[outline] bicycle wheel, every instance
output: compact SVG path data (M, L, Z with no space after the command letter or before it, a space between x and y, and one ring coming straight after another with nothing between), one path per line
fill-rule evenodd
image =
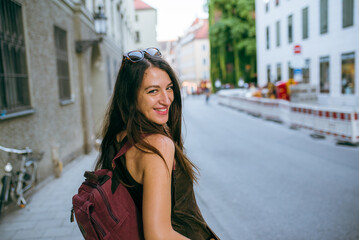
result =
M11 180L9 176L3 176L2 181L2 187L0 197L0 216L1 216L5 204L8 200L9 194L10 180Z
M23 191L25 192L32 188L36 183L37 179L37 163L33 161L30 161L25 164L25 170L23 180Z

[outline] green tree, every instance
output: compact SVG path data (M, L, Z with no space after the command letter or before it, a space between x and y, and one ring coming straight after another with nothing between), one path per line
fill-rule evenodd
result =
M254 0L208 0L209 18L210 29L209 30L209 36L211 48L211 74L212 84L216 79L220 79L222 84L230 83L236 86L241 77L247 82L256 82L256 41Z

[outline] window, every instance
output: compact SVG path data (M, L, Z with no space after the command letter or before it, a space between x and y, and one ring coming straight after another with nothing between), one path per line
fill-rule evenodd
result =
M269 10L269 2L266 2L265 5L265 12L268 12Z
M320 0L320 33L323 34L328 32L328 0Z
M138 18L139 20L137 13L135 16L135 21L138 22Z
M302 68L303 83L310 83L310 59L306 59L305 62L303 70Z
M269 49L270 47L270 37L269 26L267 26L266 29L266 49Z
M275 0L275 5L278 6L279 4L279 0Z
M135 42L138 43L140 42L140 35L139 31L136 31L135 34Z
M206 49L206 45L204 43L202 46L203 51L207 50Z
M342 74L341 78L342 94L354 94L355 92L355 56L354 52L352 53L342 54Z
M320 60L320 93L329 93L330 91L330 87L329 65L329 57L321 57Z
M293 81L294 77L294 69L291 64L291 62L288 62L288 75L289 79L292 79Z
M293 41L293 15L289 15L291 16L288 16L288 43L292 43Z
M281 63L278 63L277 66L277 70L276 68L277 72L277 79L275 80L280 81L282 80L281 71Z
M0 14L0 115L4 115L10 113L22 111L30 108L30 99L29 92L27 68L25 47L22 14L21 6L9 0L1 1Z
M302 39L307 39L308 37L308 7L307 7L302 10Z
M269 65L267 65L267 81L268 83L271 82L271 66Z
M353 16L354 10L354 1L352 0L343 0L343 4L342 9L343 9L342 13L343 17L343 21L342 24L343 28L351 26L353 26L353 20L354 14Z
M66 31L54 25L55 43L56 53L57 75L58 80L59 92L60 101L63 103L71 99L70 85L69 68L67 48L67 38Z
M203 58L203 65L206 65L206 60L207 59Z
M280 45L280 21L277 21L276 24L276 46L279 47Z

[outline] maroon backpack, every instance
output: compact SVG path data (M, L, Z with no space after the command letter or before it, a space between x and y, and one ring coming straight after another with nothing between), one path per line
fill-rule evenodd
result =
M81 232L86 240L95 240L99 239L114 240L118 240L122 239L129 240L144 240L142 228L142 218L138 211L132 198L125 186L124 187L121 183L113 194L111 190L112 178L112 170L102 169L94 172L85 172L86 179L79 188L78 194L74 195L72 201L73 205L71 222L73 222L73 213L75 214L76 220ZM116 156L114 160L123 155L131 146L127 141Z

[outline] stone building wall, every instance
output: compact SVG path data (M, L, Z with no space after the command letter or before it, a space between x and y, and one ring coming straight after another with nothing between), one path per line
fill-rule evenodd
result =
M44 156L39 165L39 175L40 179L52 174L53 167L52 154L52 149L58 152L60 162L65 163L84 152L84 135L82 119L81 96L79 77L79 61L75 51L76 25L74 21L76 18L73 7L65 4L61 1L50 1L34 0L30 1L22 0L17 2L21 4L22 8L27 62L28 78L30 91L31 105L35 112L32 114L4 120L0 121L0 131L1 141L0 145L13 148L23 148L27 146L31 148L35 151L40 151L45 152ZM72 102L65 105L60 104L56 64L56 57L54 33L54 24L67 32L67 45ZM82 31L90 31L88 28ZM1 157L7 157L3 153ZM90 113L87 117L91 118Z
M65 164L80 155L92 151L95 139L98 137L104 114L114 86L117 73L120 67L124 49L134 45L133 38L133 30L128 28L134 24L134 8L132 0L125 0L103 1L105 9L110 6L116 7L112 14L108 16L110 23L114 22L112 18L117 19L122 18L122 30L115 24L109 24L114 34L103 36L102 41L96 42L80 53L76 52L76 41L85 40L97 40L101 38L95 34L93 12L98 6L91 6L90 2L81 0L11 0L21 5L23 18L25 45L30 99L33 112L14 117L6 117L0 116L0 145L5 147L21 149L27 146L38 152L45 152L44 156L39 165L39 174L40 180L54 173L54 167L59 161ZM66 31L67 50L71 91L71 100L66 103L60 101L57 70L54 25ZM0 177L3 172L4 162L0 161ZM7 155L0 152L0 159L6 159ZM124 15L125 10L133 14ZM125 45L123 38L127 39Z

